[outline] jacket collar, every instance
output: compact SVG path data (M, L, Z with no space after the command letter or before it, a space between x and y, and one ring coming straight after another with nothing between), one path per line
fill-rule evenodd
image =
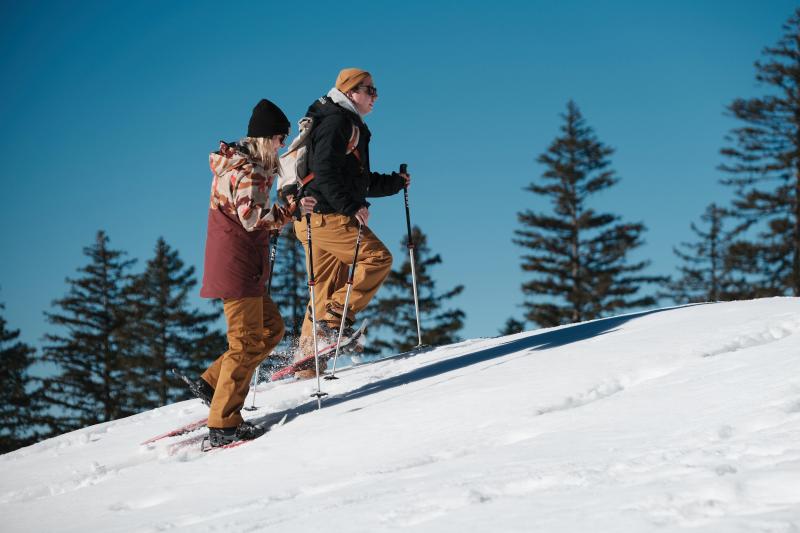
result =
M326 94L333 102L357 115L361 120L364 123L364 117L358 111L356 107L350 99L343 93L338 89L334 87Z

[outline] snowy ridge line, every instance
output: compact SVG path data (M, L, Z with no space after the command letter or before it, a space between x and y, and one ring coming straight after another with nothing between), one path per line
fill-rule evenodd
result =
M249 421L274 426L283 418L295 421L234 452L201 452L205 430L140 446L142 440L198 418L208 410L196 400L181 402L105 424L88 427L0 457L0 506L4 532L166 531L340 531L390 533L406 526L413 532L516 531L630 533L792 532L800 528L800 337L800 298L777 298L659 310L491 339L474 339L407 358L392 357L349 367L346 379L329 382L321 411L308 396L316 387L302 381L258 384L257 411L242 412ZM700 357L730 345L742 350L727 357ZM170 456L169 447L191 439Z

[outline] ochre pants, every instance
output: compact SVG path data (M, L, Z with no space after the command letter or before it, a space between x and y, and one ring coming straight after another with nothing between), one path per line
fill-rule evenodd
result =
M310 221L312 237L313 264L315 277L315 301L314 306L317 320L328 320L332 318L326 314L331 303L340 308L344 306L347 290L347 282L349 267L353 259L358 231L358 222L355 217L339 214L312 214ZM362 235L347 312L350 321L355 321L355 315L366 307L390 272L392 263L392 255L386 247L367 226L363 226ZM307 225L304 219L294 223L295 234L303 245L308 259ZM312 318L307 311L302 327L300 345L309 344L307 340L312 336Z
M240 412L245 400L254 371L282 339L284 332L284 324L277 307L268 296L223 300L227 329L228 350L215 361L201 377L215 389L208 419L208 427L217 428L225 428L236 427L243 421Z

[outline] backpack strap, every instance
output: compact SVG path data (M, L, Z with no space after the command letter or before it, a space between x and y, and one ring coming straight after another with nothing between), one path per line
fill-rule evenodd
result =
M360 163L361 159L360 154L357 148L360 137L360 128L355 124L351 122L352 130L350 139L347 146L346 154L353 154Z
M300 179L301 186L300 184L300 189L301 189L314 179L315 175L312 171L306 177L301 180Z

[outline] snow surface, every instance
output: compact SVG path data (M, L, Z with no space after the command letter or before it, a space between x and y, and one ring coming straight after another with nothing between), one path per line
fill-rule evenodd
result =
M197 442L204 431L141 445L145 439L205 416L206 410L198 400L186 401L113 422L85 428L0 457L0 527L1 531L117 532L195 531L368 532L382 531L491 532L795 532L800 531L800 298L774 298L754 301L699 305L652 311L498 338L471 340L416 355L344 370L339 381L322 383L330 395L318 412L308 398L316 382L287 382L259 385L253 419L277 423L266 436L237 448L201 453Z

